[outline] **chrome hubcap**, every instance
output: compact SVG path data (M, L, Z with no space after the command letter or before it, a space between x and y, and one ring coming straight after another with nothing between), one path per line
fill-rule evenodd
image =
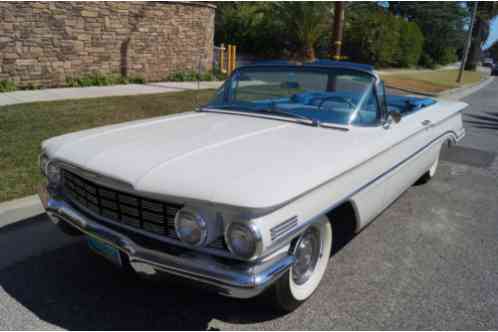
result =
M294 254L296 260L292 268L292 277L294 282L299 285L304 284L311 276L317 264L318 260L321 255L321 239L319 231L315 227L311 227L299 239L295 249Z

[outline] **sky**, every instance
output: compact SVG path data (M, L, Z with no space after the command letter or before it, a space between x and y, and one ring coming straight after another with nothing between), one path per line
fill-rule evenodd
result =
M491 27L490 35L484 47L484 48L488 48L490 46L497 40L498 40L498 18L497 18L492 22Z

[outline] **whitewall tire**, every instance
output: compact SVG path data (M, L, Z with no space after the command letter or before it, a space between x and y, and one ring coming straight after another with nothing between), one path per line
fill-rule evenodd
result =
M295 244L294 251L296 261L289 271L280 278L273 287L276 306L281 310L288 312L292 311L309 298L318 287L325 273L331 253L332 241L332 229L331 224L326 217L322 217L320 221L308 228L299 238Z

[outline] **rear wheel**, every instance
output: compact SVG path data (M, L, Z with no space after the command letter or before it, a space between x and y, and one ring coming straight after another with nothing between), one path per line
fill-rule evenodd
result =
M325 216L322 221L309 227L299 238L296 243L294 250L295 262L288 272L279 279L273 287L275 304L281 310L288 312L292 311L307 300L312 295L319 285L326 270L331 251L332 241L332 229L331 224Z

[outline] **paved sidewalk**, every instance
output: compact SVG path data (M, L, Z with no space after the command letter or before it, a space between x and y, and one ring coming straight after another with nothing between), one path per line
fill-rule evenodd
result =
M31 217L44 213L45 211L39 198L38 195L33 195L22 198L4 202L0 202L0 229L6 226Z
M109 86L86 87L76 88L61 88L19 91L0 93L0 106L4 106L18 104L36 102L88 98L115 96L151 94L184 91L197 89L197 82L156 82L158 83L138 84L133 84ZM216 89L224 82L216 81L211 82L200 82L200 89Z

